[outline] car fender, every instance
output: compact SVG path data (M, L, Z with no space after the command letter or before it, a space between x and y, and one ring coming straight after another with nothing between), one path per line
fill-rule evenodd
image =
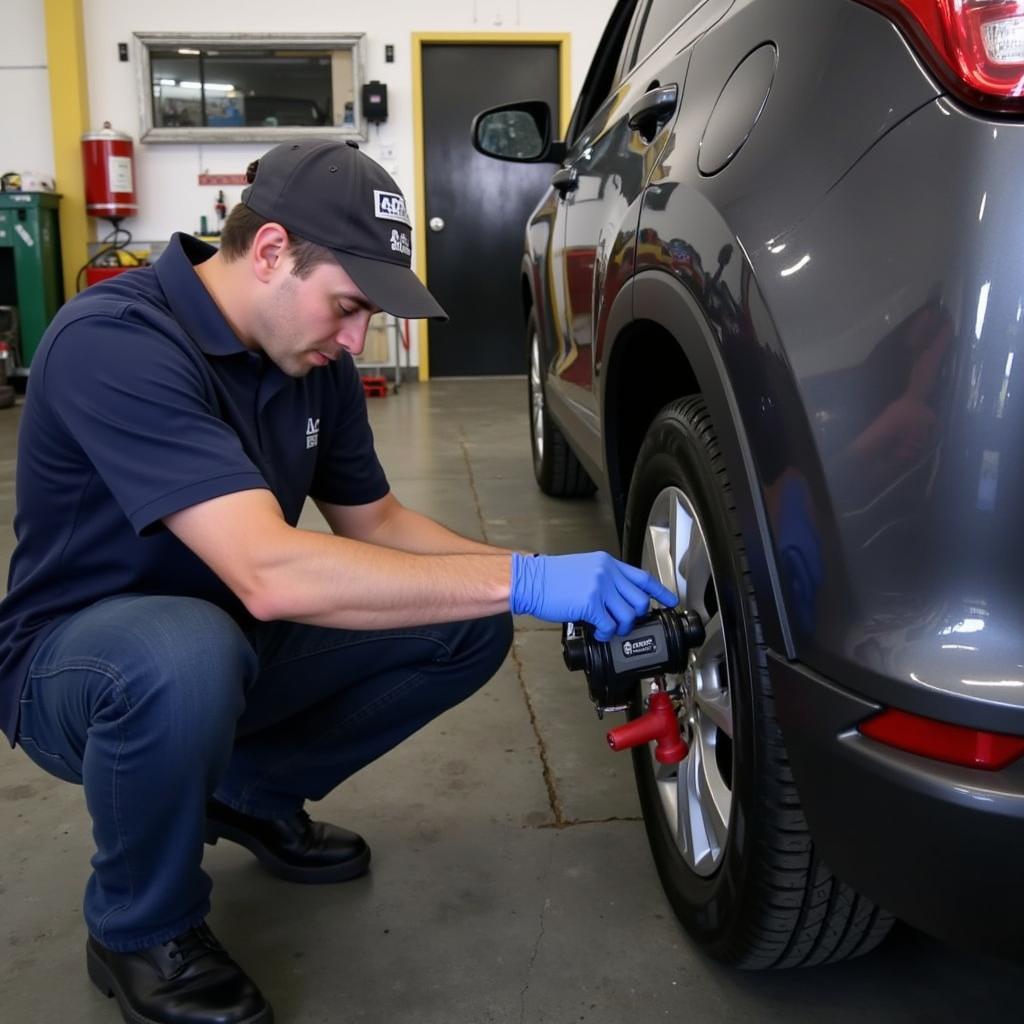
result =
M618 444L619 432L628 412L622 405L629 397L608 386L622 360L628 358L629 343L652 324L673 340L692 372L692 379L675 382L675 393L668 395L658 408L672 399L699 392L704 397L713 420L735 497L766 638L771 647L792 659L794 648L768 523L765 500L735 394L712 332L693 294L671 275L655 270L641 272L619 291L609 311L605 335L607 342L599 384L605 468L619 529L624 525L625 501L634 466L629 456L623 457ZM636 309L643 308L645 320L637 320ZM658 366L648 368L653 380L658 374Z
M533 309L541 341L542 355L546 363L553 351L554 314L550 304L553 291L553 283L551 279L551 248L557 205L557 194L550 190L542 199L526 224L524 236L524 252L521 264L521 281L525 282L522 294L524 305L524 320Z

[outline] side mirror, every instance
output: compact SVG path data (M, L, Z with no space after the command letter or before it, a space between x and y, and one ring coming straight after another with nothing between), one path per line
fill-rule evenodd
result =
M529 163L560 162L564 155L564 143L552 141L552 116L548 104L542 101L522 101L485 110L475 117L472 126L472 144L477 151L486 156L507 161Z

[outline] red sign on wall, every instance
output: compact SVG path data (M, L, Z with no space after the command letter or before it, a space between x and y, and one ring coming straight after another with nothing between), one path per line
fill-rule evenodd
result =
M246 174L216 174L202 173L198 175L198 185L220 186L233 185L246 185L248 182Z

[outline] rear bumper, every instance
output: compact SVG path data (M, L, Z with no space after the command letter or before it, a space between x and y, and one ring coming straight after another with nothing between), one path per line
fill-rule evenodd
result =
M778 713L798 790L816 845L835 874L899 918L942 939L1005 956L1024 957L1024 878L1020 863L1024 840L1024 760L997 772L960 768L888 748L857 733L856 725L879 707L799 665L773 655L768 661Z

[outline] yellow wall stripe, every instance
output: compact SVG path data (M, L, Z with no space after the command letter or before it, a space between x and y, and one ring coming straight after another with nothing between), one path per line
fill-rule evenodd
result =
M416 271L421 280L426 282L426 249L427 245L425 207L425 185L423 123L422 61L421 35L413 34L412 56L414 136L414 163L416 210L414 231L418 242L416 250ZM429 379L429 362L428 321L423 320L418 323L418 375L421 382Z
M425 32L412 35L412 84L414 127L414 162L416 209L414 232L418 242L416 252L416 268L418 276L428 285L426 255L426 201L423 114L422 48L426 44L538 44L557 45L559 49L560 77L560 109L561 133L564 138L572 108L570 64L570 49L571 35L566 33L467 33ZM419 323L419 381L429 380L429 322L424 320Z
M89 114L83 22L82 0L44 0L56 183L62 196L59 213L65 297L70 298L74 293L76 272L87 259L88 224L85 212L84 181L81 156L81 135L89 129Z

